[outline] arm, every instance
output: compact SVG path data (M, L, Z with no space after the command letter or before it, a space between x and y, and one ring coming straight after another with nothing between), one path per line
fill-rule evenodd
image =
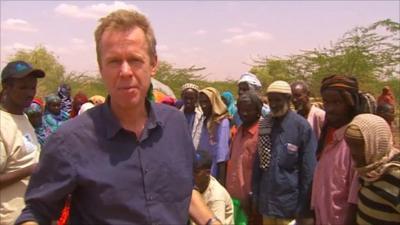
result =
M251 196L249 192L249 195L251 203L251 207L250 205L252 211L257 211L258 198L259 192L259 185L262 173L262 172L259 166L259 155L257 150L255 157L254 163L253 166L252 183L251 188L252 186L252 191Z
M303 131L302 139L303 145L302 143L302 148L300 154L299 162L300 166L299 193L298 205L296 213L300 217L310 211L310 197L312 182L314 171L316 164L316 157L317 141L315 136L310 126L306 126L308 127Z
M7 153L3 138L1 136L0 139L0 186L0 190L8 186L17 182L26 177L31 175L37 164L33 164L29 166L22 168L12 172L3 173L3 171L6 167L9 155L9 153Z
M226 175L226 163L227 165L226 161L224 162L217 163L218 169L218 180L221 185L225 187Z
M214 217L213 213L210 210L202 198L201 194L198 191L194 190L192 192L192 196L189 208L189 214L192 220L197 224L202 225L206 225L209 220ZM223 225L219 222L215 222L211 224L214 225Z
M50 137L49 140L44 147L37 169L32 175L25 196L25 203L26 205L16 222L16 224L21 224L29 221L33 221L39 224L50 224L50 221L56 219L59 215L64 205L66 197L74 190L75 186L76 172L71 162L71 155L69 151L71 148L68 144L63 141L67 139L64 134L56 133Z
M0 190L4 188L21 180L22 179L31 175L36 167L37 164L36 163L31 165L15 171L3 174L0 175Z

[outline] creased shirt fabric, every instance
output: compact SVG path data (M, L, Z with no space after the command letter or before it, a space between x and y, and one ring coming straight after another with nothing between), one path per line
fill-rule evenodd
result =
M56 133L51 136L46 144L40 160L38 169L33 175L26 194L26 207L19 218L18 223L34 219L41 224L50 224L51 219L57 219L64 204L65 199L68 194L72 193L70 224L185 224L188 219L188 208L193 186L193 169L194 147L189 133L184 115L177 110L169 106L146 102L147 110L149 115L140 139L133 133L122 128L119 122L111 110L108 99L107 103L88 110L80 116L66 122Z
M283 118L274 118L271 136L272 145L271 154L271 160L269 168L265 170L260 168L259 155L257 154L254 162L252 184L253 194L258 203L259 212L265 216L286 219L295 217L309 211L309 200L307 196L310 191L312 178L316 162L316 155L317 141L310 126L306 120L293 111L289 111Z

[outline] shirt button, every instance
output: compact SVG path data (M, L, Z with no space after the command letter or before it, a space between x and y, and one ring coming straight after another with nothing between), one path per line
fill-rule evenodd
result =
M149 194L147 197L148 200L153 200L153 196Z
M145 169L144 172L146 174L150 171L147 169Z

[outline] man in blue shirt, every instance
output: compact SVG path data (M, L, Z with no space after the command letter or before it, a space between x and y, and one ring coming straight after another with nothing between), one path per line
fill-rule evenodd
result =
M71 204L70 224L185 224L188 219L188 213L193 187L193 166L194 148L183 114L171 107L151 103L145 98L150 85L150 78L156 74L157 65L156 42L153 31L146 17L138 12L123 10L118 10L101 19L95 33L97 58L101 75L109 95L105 104L98 106L67 122L49 139L43 150L38 168L33 175L26 194L26 206L16 223L29 224L48 224L58 217L68 195L72 193Z
M259 211L263 216L263 224L289 224L294 218L298 224L303 224L303 219L309 212L309 198L311 183L316 162L316 153L317 143L316 138L308 122L296 113L290 110L291 93L291 89L288 83L283 81L275 81L267 88L267 94L271 109L271 113L264 119L260 122L259 135L258 153L255 161L253 175L253 192L254 198L253 202L256 203Z

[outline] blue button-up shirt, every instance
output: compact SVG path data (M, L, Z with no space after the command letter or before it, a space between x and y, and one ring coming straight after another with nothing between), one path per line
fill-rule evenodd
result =
M293 218L297 216L301 216L308 212L310 206L309 202L310 200L309 196L314 169L316 165L316 156L317 140L308 122L302 117L290 110L284 117L278 119L274 118L271 134L271 141L272 145L270 166L266 171L259 168L259 157L257 153L253 173L253 192L258 202L259 211L264 215L272 217L283 218Z
M122 128L118 120L113 114L108 102L89 111L67 122L53 135L49 139L43 150L38 168L32 176L26 195L26 206L16 223L31 220L35 220L42 224L48 224L59 216L67 195L72 193L71 213L70 224L185 224L188 219L188 210L193 184L193 166L194 148L184 115L177 110L169 106L146 102L149 117L141 137L138 139L135 134Z

